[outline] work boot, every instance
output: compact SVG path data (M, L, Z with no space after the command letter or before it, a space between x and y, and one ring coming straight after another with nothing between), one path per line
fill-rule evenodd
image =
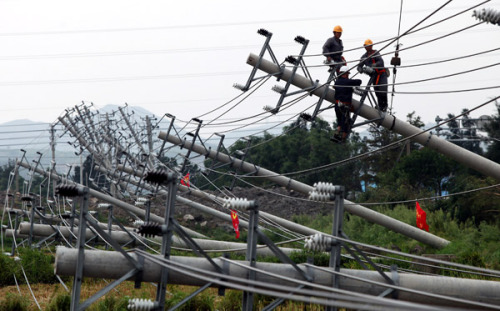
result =
M333 142L337 143L341 143L342 141L342 135L340 133L336 133L329 139Z

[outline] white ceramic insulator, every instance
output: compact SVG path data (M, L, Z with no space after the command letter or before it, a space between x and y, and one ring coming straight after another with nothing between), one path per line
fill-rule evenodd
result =
M319 182L314 185L315 189L317 192L328 193L334 193L335 191L335 187L333 184L324 182Z
M246 209L246 208L250 207L251 201L249 201L245 198L232 198L230 199L226 199L224 205L225 207L237 209Z
M143 225L144 225L145 222L142 220L136 220L133 222L133 226L138 228L139 227Z
M309 199L314 201L318 201L325 202L330 200L330 194L326 193L321 193L313 191L309 193Z
M137 311L145 311L152 310L154 306L154 302L149 299L145 299L135 298L129 300L128 307L127 305L128 310Z

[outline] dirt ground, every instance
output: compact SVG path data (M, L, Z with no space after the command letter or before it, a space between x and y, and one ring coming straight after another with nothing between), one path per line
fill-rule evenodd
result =
M231 191L235 198L244 198L248 200L254 200L258 203L259 210L289 220L295 215L302 215L306 214L310 216L326 215L331 213L331 205L327 205L319 202L306 201L307 197L305 195L279 187L268 189L246 188L236 187ZM180 204L176 204L176 211L179 216L189 214L193 215L196 220L201 221L205 220L217 222L220 221L204 214L191 207ZM209 200L197 198L195 195L183 194L184 199L185 198L201 204L212 207L223 212L229 212L222 208ZM220 197L220 193L212 193Z

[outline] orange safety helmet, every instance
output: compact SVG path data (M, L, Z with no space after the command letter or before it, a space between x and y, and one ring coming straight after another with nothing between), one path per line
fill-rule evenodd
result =
M373 41L370 39L366 39L364 43L364 46L371 45L373 45Z
M342 33L342 31L343 31L341 26L340 25L336 25L338 26L335 26L333 30L334 32L338 32Z

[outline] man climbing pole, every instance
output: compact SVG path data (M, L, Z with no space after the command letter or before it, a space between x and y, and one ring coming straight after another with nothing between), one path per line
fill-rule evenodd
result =
M323 46L323 55L327 58L324 63L326 64L330 64L330 70L336 70L337 74L340 67L345 64L345 60L342 56L343 50L343 44L340 38L342 35L342 31L343 31L341 26L338 25L334 27L333 32L334 36L328 39Z
M364 46L366 53L362 55L360 62L357 68L359 73L366 73L371 76L374 76L374 80L373 83L378 103L378 107L381 111L386 112L388 104L387 95L388 85L387 87L388 79L388 71L384 66L384 62L378 51L373 49L373 44L372 40L368 39L364 41Z
M353 87L361 85L362 80L358 79L349 79L349 68L346 66L342 66L339 71L339 76L336 80L334 85L335 93L335 111L337 119L337 130L331 140L338 142L344 142L349 134L352 125L351 122L350 112L352 108L352 101Z

